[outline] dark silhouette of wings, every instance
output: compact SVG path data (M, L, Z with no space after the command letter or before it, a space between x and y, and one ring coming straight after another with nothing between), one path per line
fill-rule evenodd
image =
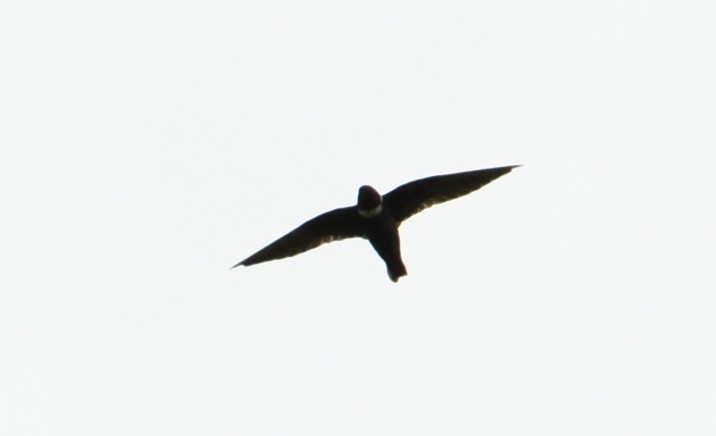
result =
M520 165L486 169L429 177L413 181L400 186L383 196L383 200L392 212L397 222L400 223L415 214L429 207L469 194L503 175Z
M249 257L233 266L232 268L242 265L246 266L296 255L332 241L354 237L360 237L363 233L357 207L353 206L333 210L320 215L308 221Z

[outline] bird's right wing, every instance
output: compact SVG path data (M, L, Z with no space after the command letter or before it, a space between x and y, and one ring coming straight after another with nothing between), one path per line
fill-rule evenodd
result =
M383 201L387 202L397 222L400 223L415 214L429 207L469 194L503 175L520 165L516 165L443 175L434 176L409 182L394 189L383 197Z
M292 231L232 267L233 268L242 265L246 266L296 255L332 241L362 236L363 232L358 212L356 206L352 206L333 210L320 215L306 222Z

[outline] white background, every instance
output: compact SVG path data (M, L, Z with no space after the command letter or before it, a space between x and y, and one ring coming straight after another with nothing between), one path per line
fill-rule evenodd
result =
M0 432L5 435L716 435L716 230L716 7L712 1L386 1L5 1L0 6ZM383 191L423 176L511 164L525 165L468 197L422 212L401 226L404 258L410 275L393 285L382 262L365 240L340 241L294 258L231 271L229 267L306 220L329 209L354 204L358 186L368 183Z

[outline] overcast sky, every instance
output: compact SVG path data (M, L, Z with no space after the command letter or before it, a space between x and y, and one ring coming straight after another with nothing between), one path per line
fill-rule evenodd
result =
M0 3L0 429L3 435L716 435L716 229L716 5L711 1L260 1L5 1ZM417 177L513 164L525 165L471 195L425 211L401 226L403 257L410 275L393 284L367 240L339 241L297 257L229 271L229 267L311 217L330 209L354 204L359 185L370 184L383 193Z

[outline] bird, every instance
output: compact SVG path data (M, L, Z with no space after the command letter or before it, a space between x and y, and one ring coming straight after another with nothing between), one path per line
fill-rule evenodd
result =
M252 265L293 256L307 251L329 242L357 237L367 239L384 262L391 281L396 282L402 277L407 275L407 269L401 257L399 227L405 220L429 207L464 196L480 188L520 166L520 165L507 166L432 176L408 182L383 195L370 185L359 186L356 205L334 209L314 217L247 258L235 264L232 268Z

